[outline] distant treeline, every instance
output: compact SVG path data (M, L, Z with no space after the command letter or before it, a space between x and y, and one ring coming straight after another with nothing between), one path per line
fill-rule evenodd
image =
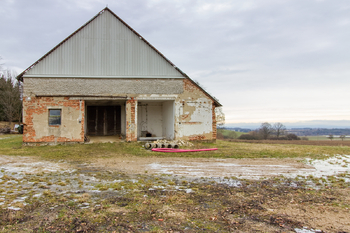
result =
M292 133L297 135L298 136L308 136L327 135L350 135L350 129L346 128L335 128L331 129L323 128L294 128L290 129L287 129L288 133Z
M246 128L232 127L224 127L223 129L234 131L239 132L243 132L247 133L253 130Z

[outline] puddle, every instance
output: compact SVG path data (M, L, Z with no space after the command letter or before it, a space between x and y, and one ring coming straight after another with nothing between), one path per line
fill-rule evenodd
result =
M230 159L225 160L221 159L201 162L183 162L178 163L161 161L151 163L146 166L154 172L159 173L185 176L190 177L236 177L246 179L258 179L266 177L278 176L282 175L291 178L299 176L307 176L311 175L317 177L327 176L350 172L350 156L346 155L338 156L330 158L326 160L306 160L305 164L295 161L293 162L286 160L285 164L277 164L284 160L265 160L259 159L253 160L249 159L245 163L245 159L237 160L236 164Z
M316 171L310 172L312 173L308 175L312 175L316 177L327 176L335 175L340 173L349 172L350 172L350 156L348 155L338 155L338 156L327 158L329 159L323 160L307 160L307 163L314 167Z
M8 208L16 211L26 205L26 200L33 198L39 199L44 195L48 195L52 192L66 196L87 193L94 195L100 195L107 192L123 195L142 187L148 183L153 184L149 187L149 191L158 190L166 192L174 190L187 193L196 192L186 184L205 182L210 182L227 185L231 187L242 187L241 179L257 179L282 175L288 178L311 175L317 177L335 175L339 173L349 172L350 155L342 156L338 155L325 160L308 160L304 164L294 160L254 159L243 159L239 160L229 159L193 159L175 158L149 159L147 164L141 157L139 162L133 158L134 163L144 163L136 168L142 168L154 174L143 175L137 174L126 176L121 173L113 173L105 168L99 168L86 164L81 164L75 169L68 164L63 162L56 163L37 160L33 157L0 156L0 173L1 191L0 202L1 208ZM81 208L87 208L88 203L82 203ZM290 182L289 186L297 186L297 183ZM117 166L113 171L121 171ZM346 183L350 178L344 177Z
M6 170L7 172L14 173L18 173L18 175L25 173L30 173L51 172L55 172L59 171L72 172L75 170L73 169L69 169L69 165L65 163L56 163L45 161L39 161L35 158L31 157L3 156L0 156L0 170Z

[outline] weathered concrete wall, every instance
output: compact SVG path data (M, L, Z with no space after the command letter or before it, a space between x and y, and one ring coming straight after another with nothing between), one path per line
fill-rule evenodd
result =
M184 92L178 96L175 103L176 113L180 113L176 117L175 125L176 137L177 139L194 140L215 140L217 136L213 134L214 122L216 128L216 124L213 120L213 101L201 90L188 79L184 79L183 82L184 88Z
M31 97L31 101L24 98L23 103L23 116L24 122L23 143L32 143L47 142L52 143L75 142L84 142L84 101L76 100L70 100L67 96L66 98L60 97ZM49 125L49 109L61 109L61 125Z
M183 86L184 92L180 94L176 94L170 93L166 95L164 94L138 95L137 99L143 102L148 100L151 101L161 101L174 100L175 104L173 113L175 118L173 131L175 132L174 139L193 140L216 140L216 125L215 112L213 112L214 107L213 100L207 96L204 92L189 80L183 78ZM163 109L163 118L166 114Z
M175 123L174 120L175 116L174 111L174 101L165 101L163 104L163 110L162 108L163 114L163 136L170 140L174 139L174 127Z
M33 94L40 95L117 95L140 94L166 94L168 93L179 94L183 92L183 86L182 79L123 79L101 78L29 78L25 78L24 82L25 90L25 95L29 95Z

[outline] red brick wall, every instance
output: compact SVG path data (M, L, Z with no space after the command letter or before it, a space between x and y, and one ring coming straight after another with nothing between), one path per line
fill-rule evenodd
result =
M126 129L126 139L128 142L133 141L137 141L137 134L136 117L136 113L137 101L136 99L132 97L131 99L127 100L126 105L127 106L126 113L127 124Z
M71 100L67 97L64 98L60 97L32 97L30 101L27 101L25 98L23 101L24 121L23 142L26 143L52 142L62 143L63 142L84 142L84 101L81 102L81 106L79 100ZM49 126L47 122L40 123L43 125L34 126L33 119L34 115L42 115L48 119L48 111L49 107L52 108L56 107L61 108L69 107L74 110L81 111L81 122L79 126L80 128L80 133L79 137L75 138L71 138L55 135L37 136L38 132L35 130L39 128L45 129L50 128L56 128L65 127L61 121L61 125ZM73 123L76 123L75 118ZM67 116L62 116L62 118Z
M217 134L217 124L215 110L215 105L213 102L212 107L212 130L213 134L212 139L215 140L216 140Z

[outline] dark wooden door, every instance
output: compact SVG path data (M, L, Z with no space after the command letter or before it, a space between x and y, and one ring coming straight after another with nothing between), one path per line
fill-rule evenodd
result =
M87 106L87 135L120 135L121 131L121 106Z

